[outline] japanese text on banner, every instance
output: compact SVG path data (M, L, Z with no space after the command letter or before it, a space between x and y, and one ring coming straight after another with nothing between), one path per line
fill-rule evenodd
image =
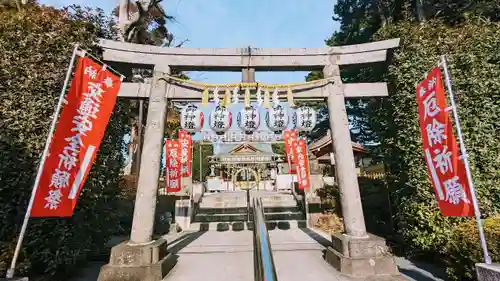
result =
M298 185L299 189L309 190L310 184L309 165L308 161L307 146L305 139L301 138L293 142L293 152L295 160L295 163L297 163L297 177Z
M291 174L295 173L296 171L295 167L291 167L296 163L295 161L293 151L293 143L297 140L298 136L298 132L295 130L285 130L284 132L284 136L285 150L290 171L288 172Z
M182 130L180 131L179 132L179 140L181 147L181 171L182 177L187 177L191 176L192 156L192 139L191 135L187 132L183 130Z
M102 66L87 57L79 57L73 79L66 98L66 103L63 107L55 132L53 136L38 188L30 215L34 217L62 217L71 216L84 183L94 161L105 131L116 100L121 83L121 79Z
M464 164L460 157L460 152L454 135L452 123L448 113L445 93L440 69L435 67L428 75L417 87L417 93L418 109L421 133L425 158L429 174L433 184L437 200L441 211L444 216L473 216L472 201Z
M166 164L166 189L167 193L176 192L180 192L181 190L181 148L178 140L168 140L165 142Z

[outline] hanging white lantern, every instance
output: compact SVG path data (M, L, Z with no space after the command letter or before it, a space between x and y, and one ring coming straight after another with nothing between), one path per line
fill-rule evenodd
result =
M198 106L191 104L189 104L183 108L181 112L181 119L180 121L182 129L190 133L191 134L193 134L200 131L203 127L204 121L204 115L202 111L200 110Z
M255 107L252 106L244 108L238 113L237 120L238 125L245 133L250 134L255 131L256 131L259 126L260 122L260 118L258 110Z
M293 123L296 129L303 132L311 132L316 125L317 121L317 115L315 111L315 110L310 107L299 107L295 112L293 116Z
M289 117L287 112L285 108L282 106L278 104L278 105L271 107L266 114L266 121L268 128L276 133L279 133L287 128L289 120Z
M212 111L210 115L210 119L209 124L213 131L214 131L218 134L223 134L231 127L232 123L232 113L225 107L217 105Z

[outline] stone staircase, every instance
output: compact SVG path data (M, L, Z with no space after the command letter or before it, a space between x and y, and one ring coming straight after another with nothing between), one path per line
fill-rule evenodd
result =
M196 209L191 229L196 230L217 230L219 231L252 229L251 203L247 204L247 191L237 191L235 192L205 193ZM306 227L305 215L292 194L272 191L252 191L250 193L250 202L257 197L262 198L266 220L268 225L268 229L285 229L302 227ZM250 218L248 213L250 210Z

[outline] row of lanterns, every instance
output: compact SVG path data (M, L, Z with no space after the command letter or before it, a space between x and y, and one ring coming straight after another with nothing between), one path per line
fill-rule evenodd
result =
M197 105L189 104L181 111L181 126L186 132L195 133L202 130L204 123L204 114ZM288 128L289 116L287 111L281 104L275 104L267 110L265 118L266 124L270 130L279 133ZM222 134L228 130L232 124L232 113L224 106L217 104L215 108L210 112L209 124L212 130L218 134ZM249 134L257 130L260 124L260 115L258 109L253 106L246 106L237 114L237 122L240 129L246 133ZM295 112L292 118L292 121L296 129L303 132L309 132L315 127L317 120L316 112L311 107L299 107Z

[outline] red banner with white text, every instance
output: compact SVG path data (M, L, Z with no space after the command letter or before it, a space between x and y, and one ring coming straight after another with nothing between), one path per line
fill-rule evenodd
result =
M167 193L171 193L180 192L182 187L181 186L181 148L179 140L166 140L165 144L166 162L166 189Z
M310 186L309 161L308 161L307 145L304 138L300 138L292 143L293 149L294 158L295 158L294 162L297 163L297 176L298 188L302 190L308 190Z
M71 216L84 183L94 161L110 117L114 107L121 83L121 79L104 67L87 57L78 57L75 73L61 112L56 129L51 142L48 155L42 171L40 182L36 192L33 206L30 213L31 217L66 217Z
M187 177L191 176L192 158L192 136L187 132L183 130L179 130L179 140L181 147L181 169L182 177Z
M471 194L466 174L465 166L460 156L460 151L454 135L452 121L449 115L447 105L445 92L440 69L436 66L416 88L417 96L419 119L424 152L428 170L434 189L438 204L443 216L452 216L461 217L474 215Z
M297 140L298 136L298 134L297 130L285 130L284 133L284 137L283 135L285 146L285 152L287 156L288 165L289 169L289 174L294 174L296 173L296 169L294 159L293 150L292 146L293 142Z

